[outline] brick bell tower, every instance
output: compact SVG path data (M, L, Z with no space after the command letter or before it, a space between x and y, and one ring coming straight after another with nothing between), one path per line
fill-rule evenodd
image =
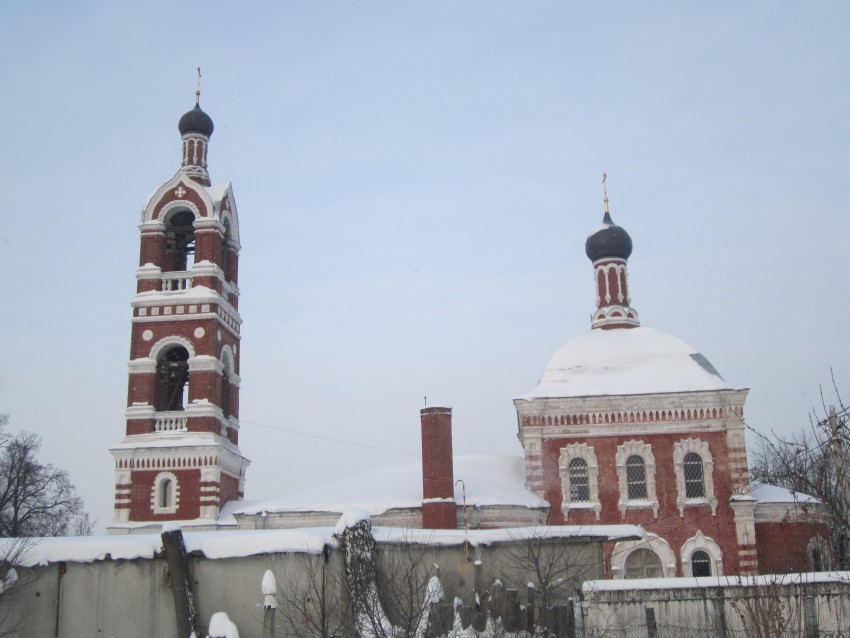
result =
M142 209L140 228L141 245L136 294L132 301L129 377L125 438L111 450L115 460L114 520L109 533L127 533L171 520L194 521L199 528L213 529L223 504L243 497L245 472L249 462L238 448L240 314L238 310L238 258L240 249L238 215L230 182L211 184L207 168L207 150L214 126L210 117L200 108L198 91L194 108L181 117L178 126L182 139L182 162L177 174L158 188Z

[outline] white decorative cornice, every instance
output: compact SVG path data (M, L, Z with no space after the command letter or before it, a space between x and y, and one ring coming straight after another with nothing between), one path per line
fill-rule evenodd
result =
M128 362L128 369L130 374L146 374L155 373L156 371L157 364L155 359L147 358L138 358Z
M122 443L110 449L116 463L116 469L142 470L167 468L188 469L216 466L237 478L243 478L250 461L240 453L239 449L229 441L211 433L184 433L165 437L159 434L135 435L124 439Z
M209 355L199 355L190 358L188 361L189 369L191 371L213 371L221 375L224 366L221 361L214 357Z
M149 262L136 269L136 279L139 280L151 280L149 279L157 280L161 279L162 273L161 268Z
M153 419L155 414L153 406L146 404L135 404L125 409L125 417L127 420L148 419Z

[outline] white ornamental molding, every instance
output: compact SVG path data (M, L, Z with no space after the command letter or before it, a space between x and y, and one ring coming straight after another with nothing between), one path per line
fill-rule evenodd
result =
M176 345L183 346L189 354L190 360L189 366L192 370L191 360L196 355L194 346L190 340L184 337L176 335L172 335L163 338L154 344L149 353L148 358L156 362L165 350Z
M562 509L565 521L568 520L568 515L571 510L580 510L593 509L597 522L600 518L601 508L598 486L599 469L598 462L594 449L585 443L574 443L560 449L559 466L559 471L562 483ZM586 464L588 475L588 487L589 497L587 501L572 501L570 466L571 461L577 458L583 459Z
M629 509L652 509L654 517L658 518L659 504L656 494L656 472L655 459L650 445L638 440L631 440L617 447L616 462L620 494L619 509L623 518ZM646 491L647 495L646 499L630 499L628 493L627 460L633 456L638 456L644 460Z
M722 551L718 543L710 537L706 537L700 529L696 534L685 542L682 546L680 551L680 555L682 563L683 572L685 576L693 576L692 569L691 559L694 553L698 551L703 551L708 555L712 563L711 576L723 576L723 558Z
M612 574L615 579L625 578L625 565L629 555L635 551L643 549L651 551L658 557L662 567L663 577L676 577L677 567L676 557L668 541L654 533L648 533L644 539L636 540L622 541L615 544L611 559Z
M180 487L176 475L171 472L161 472L155 477L151 493L151 506L154 514L172 514L176 513L179 503L179 499Z
M673 450L673 457L677 488L677 505L680 516L684 516L685 507L702 506L710 506L712 515L716 516L717 510L717 500L715 496L713 475L714 465L713 460L708 443L696 438L689 438L675 442ZM686 479L684 469L684 457L691 452L700 456L702 463L704 496L697 498L688 498L686 492Z

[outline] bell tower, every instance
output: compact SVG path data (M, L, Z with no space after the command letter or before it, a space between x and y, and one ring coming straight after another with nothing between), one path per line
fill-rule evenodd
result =
M224 503L243 498L245 473L249 462L238 449L240 315L238 311L238 257L240 252L238 214L230 182L211 184L207 167L207 150L214 127L212 119L200 108L198 91L194 108L181 117L178 126L182 139L182 165L173 177L159 187L146 203L141 213L139 266L136 272L137 288L132 304L128 394L125 436L111 451L115 460L115 494L112 533L129 533L172 520L193 521L200 529L213 529Z

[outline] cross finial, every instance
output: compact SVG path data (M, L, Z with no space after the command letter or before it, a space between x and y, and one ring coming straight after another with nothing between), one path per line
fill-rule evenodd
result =
M197 66L197 77L196 100L196 105L200 106L199 105L200 94L201 72L201 68Z
M607 180L607 172L603 171L603 175L602 182L603 186L604 202L604 211L606 214L609 213L608 207L607 186L606 182Z

